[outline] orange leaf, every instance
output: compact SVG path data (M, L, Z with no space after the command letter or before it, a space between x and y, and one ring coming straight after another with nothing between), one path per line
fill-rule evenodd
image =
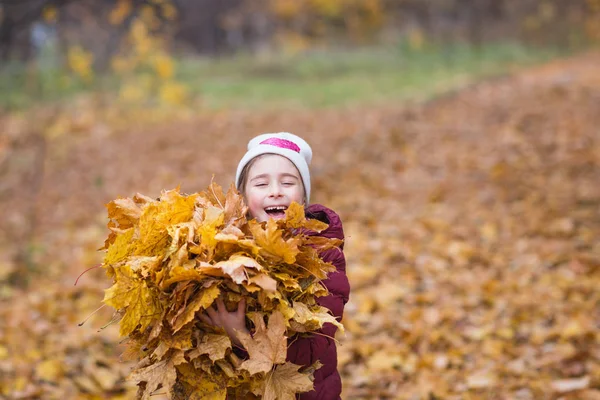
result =
M259 223L254 220L249 221L249 228L254 237L256 244L262 248L261 254L265 252L273 256L277 259L281 259L288 264L293 264L299 251L298 247L300 243L300 239L294 237L285 241L282 237L282 231L278 229L278 225L276 221L270 218L266 223L265 228Z

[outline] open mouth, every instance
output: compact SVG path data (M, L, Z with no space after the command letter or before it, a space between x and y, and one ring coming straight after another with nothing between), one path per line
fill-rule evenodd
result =
M278 218L282 218L285 216L285 212L287 208L287 206L270 206L272 207L267 207L264 209L265 211L270 217L280 219Z

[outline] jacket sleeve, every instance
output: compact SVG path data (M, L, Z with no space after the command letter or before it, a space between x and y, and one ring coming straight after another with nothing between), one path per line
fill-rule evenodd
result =
M308 366L319 360L326 366L330 366L335 369L337 365L337 360L331 360L321 358L332 353L326 350L335 344L334 338L337 328L330 323L326 323L322 328L314 334L303 336L297 336L290 338L287 356L288 361L298 365ZM336 266L336 271L330 274L328 278L322 282L328 290L330 294L317 299L318 304L329 309L338 320L342 319L344 307L348 300L350 287L345 271L345 258L342 249L333 249L324 252L322 256L324 261L329 262Z

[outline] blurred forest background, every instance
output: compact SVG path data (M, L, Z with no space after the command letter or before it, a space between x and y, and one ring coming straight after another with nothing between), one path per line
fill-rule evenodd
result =
M100 305L109 280L98 268L77 276L102 261L101 247L107 234L105 203L139 192L154 197L179 185L186 194L203 190L213 180L227 188L250 137L263 132L290 131L306 138L315 151L312 168L314 200L338 210L344 222L351 296L343 321L348 330L338 346L345 399L600 399L600 103L600 0L0 0L0 399L129 399L136 390L125 380L130 364L118 360L122 349L111 311L105 307L79 326Z
M308 80L311 90L319 85L310 78L334 75L337 93L307 99L320 105L384 96L410 85L422 86L426 74L398 77L397 69L421 70L441 65L447 70L462 70L466 73L499 73L508 64L539 60L559 51L576 51L599 40L598 3L594 0L530 0L517 2L504 0L284 0L162 1L120 0L84 1L5 0L1 2L0 59L0 104L6 107L20 107L42 99L59 99L81 90L101 86L121 90L122 97L137 102L153 91L168 102L184 102L185 95L203 95L210 104L248 103L247 99L260 96L278 103L277 90L269 80L273 78L288 78L290 97L306 96L295 82ZM183 86L168 81L181 79ZM221 60L209 64L200 60Z

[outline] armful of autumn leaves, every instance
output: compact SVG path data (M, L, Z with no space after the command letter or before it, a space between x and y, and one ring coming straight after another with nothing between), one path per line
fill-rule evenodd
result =
M161 386L170 399L218 399L233 398L294 399L296 393L312 390L312 374L321 365L301 366L286 362L287 338L316 331L328 322L344 328L327 310L316 303L316 298L328 294L321 282L336 267L322 261L318 252L339 246L342 241L308 234L326 229L328 225L316 220L306 219L302 205L292 203L282 220L259 223L246 217L248 209L233 185L226 194L214 182L206 191L184 196L177 190L165 191L157 201L142 195L114 200L107 205L110 233L103 247L106 251L103 266L115 284L106 290L103 302L115 308L120 318L120 335L128 338L123 358L140 360L129 377L139 385L138 398L146 399ZM220 296L231 311L242 298L246 299L247 325L254 335L240 334L240 340L249 354L246 360L233 353L232 343L224 331L203 323L196 315L209 307Z

